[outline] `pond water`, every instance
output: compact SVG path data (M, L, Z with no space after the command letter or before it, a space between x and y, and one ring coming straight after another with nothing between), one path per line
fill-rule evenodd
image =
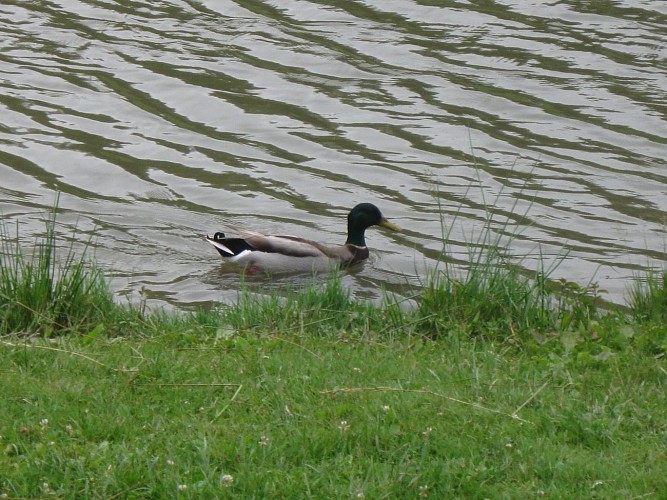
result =
M148 2L99 0L8 1L0 5L0 213L11 229L16 222L27 246L44 230L43 221L60 192L58 233L82 244L92 238L96 261L105 269L120 297L134 297L142 287L151 304L180 308L234 300L241 276L224 265L203 238L230 223L261 231L297 235L337 244L345 239L345 214L358 202L372 202L406 231L399 234L372 229L367 233L372 259L343 278L356 296L377 298L380 285L398 292L419 284L443 255L463 269L489 217L492 236L505 236L517 263L530 269L544 260L564 259L553 274L584 285L597 281L609 300L623 303L631 280L648 268L665 266L667 197L667 3L663 0L548 1L368 0L341 2L310 0L181 0Z

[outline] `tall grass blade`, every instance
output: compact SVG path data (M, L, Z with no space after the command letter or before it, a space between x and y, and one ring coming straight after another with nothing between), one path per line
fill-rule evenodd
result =
M100 270L93 264L85 260L85 251L80 255L76 255L72 243L66 248L64 257L59 258L61 252L58 246L56 227L57 201L50 215L45 222L45 233L34 244L31 253L25 253L21 244L20 225L16 224L16 232L12 238L6 224L0 224L0 332L7 333L57 335L75 330L93 329L105 320L105 315L114 309L113 296Z

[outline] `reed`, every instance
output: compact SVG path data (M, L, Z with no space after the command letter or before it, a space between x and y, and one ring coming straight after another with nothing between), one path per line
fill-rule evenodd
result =
M509 336L534 330L543 331L557 326L560 313L553 298L546 285L548 276L539 272L527 275L521 273L517 267L511 265L494 255L489 255L482 261L478 261L466 272L458 276L450 272L444 272L431 277L424 289L419 305L419 311L424 320L424 331L431 335L438 336L446 333L453 328L463 328L466 332Z
M667 272L661 271L650 270L645 276L636 278L630 290L630 294L629 298L631 314L635 320L640 322L647 321L662 321L667 319Z
M45 223L45 234L36 241L31 252L27 253L22 248L18 222L13 238L6 224L0 225L0 331L7 333L42 334L49 336L84 331L94 328L115 308L112 294L100 270L93 264L86 261L85 254L77 255L72 244L62 249L58 247L56 229L56 209L54 209Z
M448 221L441 215L441 226L443 246L441 259L422 284L422 293L419 303L419 314L423 321L423 329L426 335L440 336L454 329L474 334L478 333L504 337L515 337L522 334L579 327L595 316L597 301L590 295L597 290L594 286L583 287L571 282L557 282L552 276L567 254L558 255L549 265L538 246L536 264L531 271L524 258L514 258L511 250L513 242L520 237L520 229L512 225L513 220L528 220L527 214L532 204L530 202L522 214L518 209L518 196L509 211L499 212L494 208L504 193L500 193L488 204L482 190L484 217L482 227L464 242L467 250L467 257L464 262L456 262L453 256L451 238L454 228L459 223L460 206ZM460 224L470 224L468 218ZM444 210L439 206L442 215Z

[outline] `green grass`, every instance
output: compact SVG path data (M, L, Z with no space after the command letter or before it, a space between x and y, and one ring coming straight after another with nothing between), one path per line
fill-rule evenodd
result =
M503 193L499 193L492 203L488 204L482 191L482 203L485 215L480 230L469 230L470 220L459 221L461 207L446 220L441 216L441 226L443 246L441 261L422 284L419 305L419 316L425 335L434 336L446 335L451 328L463 328L467 333L506 338L510 335L516 340L531 334L572 329L586 329L597 315L601 300L595 283L584 286L565 280L554 281L551 277L566 256L558 255L551 264L547 264L540 248L535 248L538 255L536 270L526 263L527 258L517 259L511 253L512 244L520 235L520 229L512 229L514 220L526 219L531 203L524 214L517 214L518 197L509 211L497 212L495 207ZM467 255L463 263L454 261L451 257L454 253L450 247L451 235L455 227L460 224L468 230Z
M597 339L571 332L526 349L457 332L436 340L401 335L383 336L359 326L320 334L309 329L287 333L256 326L251 331L231 331L221 316L219 326L204 325L201 317L168 324L158 333L112 339L59 338L56 342L5 338L0 354L2 370L0 490L10 497L41 497L47 489L60 497L174 497L182 484L182 497L333 498L364 497L497 498L537 497L558 498L627 498L649 494L659 499L667 493L665 481L667 398L664 358L638 339L654 333L637 326L600 324ZM659 327L663 340L667 327Z
M70 248L59 258L53 219L48 220L46 236L29 259L3 232L5 254L0 265L2 327L0 341L0 494L8 497L119 498L570 498L664 498L667 494L664 466L667 460L667 329L663 277L635 287L628 315L615 308L600 312L596 287L551 282L544 270L531 274L514 267L488 244L466 272L434 272L409 312L389 300L383 308L352 300L335 275L321 284L262 297L241 291L237 304L194 313L158 314L114 303L103 275Z
M28 334L37 333L49 336L92 329L116 309L112 295L100 270L86 261L85 254L77 257L72 247L58 248L56 234L56 213L55 208L50 218L45 221L45 236L36 242L30 253L25 253L20 244L18 223L15 238L11 238L6 224L0 227L0 332L22 332Z
M667 272L660 272L650 271L644 279L637 278L630 290L630 306L633 317L639 321L654 320L659 321L663 321L667 320Z

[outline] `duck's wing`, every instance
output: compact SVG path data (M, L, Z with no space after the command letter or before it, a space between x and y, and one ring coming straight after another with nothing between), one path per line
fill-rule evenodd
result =
M238 238L228 238L224 237L215 240L218 244L210 240L216 247L223 246L222 250L228 250L230 255L237 255L243 250L248 250L252 252L259 252L279 254L289 257L317 257L328 256L327 247L313 241L298 237L289 235L269 235L231 225L227 226L238 234Z
M257 233L251 233L244 231L240 233L246 243L259 252L276 253L291 257L320 257L327 254L325 247L315 242L294 236L284 235L265 235Z

